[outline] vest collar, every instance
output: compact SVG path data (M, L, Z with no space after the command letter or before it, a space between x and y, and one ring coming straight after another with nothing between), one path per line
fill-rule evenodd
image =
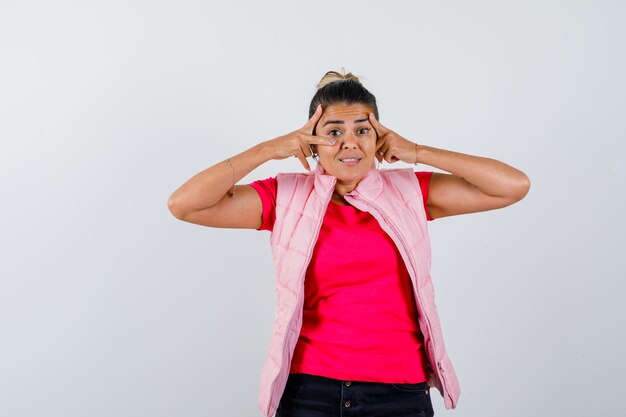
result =
M355 196L356 197L361 196L369 200L373 200L377 198L382 191L383 183L381 174L375 166L372 167L359 182L354 190L345 195ZM326 197L333 192L337 179L335 176L328 174L320 163L317 163L316 169L314 171L315 178L314 185L315 190L321 197Z

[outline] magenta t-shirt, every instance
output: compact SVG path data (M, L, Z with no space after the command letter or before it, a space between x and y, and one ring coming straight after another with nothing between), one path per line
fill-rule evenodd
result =
M426 370L428 364L418 323L412 285L406 267L394 242L383 230L373 216L352 206L338 204L331 200L328 205L306 274L302 326L291 363L290 373L307 373L336 379L393 383L414 383L426 381ZM275 208L277 184L275 176L249 184L259 193L263 203L263 224L258 230L272 230L275 219ZM427 220L431 220L427 210L428 189L432 172L421 171L416 173L422 193Z

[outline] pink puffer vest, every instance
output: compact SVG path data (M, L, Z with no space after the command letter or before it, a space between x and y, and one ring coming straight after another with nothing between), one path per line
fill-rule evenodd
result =
M265 362L262 371L259 394L259 407L264 416L271 417L277 409L287 381L292 357L301 330L304 295L304 277L315 245L325 212L335 187L336 177L327 174L319 163L313 172L277 174L276 220L270 239L276 275L276 305L273 329ZM427 369L428 385L436 387L443 396L446 409L455 408L460 394L460 389L454 369L447 355L434 297L434 290L430 275L431 256L427 222L420 188L412 168L379 170L373 167L352 192L345 194L345 199L359 210L369 212L396 244L408 270L413 286L420 328L424 337L424 344L431 369Z

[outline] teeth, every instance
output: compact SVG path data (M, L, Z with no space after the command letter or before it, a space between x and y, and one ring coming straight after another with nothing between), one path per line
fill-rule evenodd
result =
M358 158L353 158L349 159L341 159L342 162L355 162L359 160Z

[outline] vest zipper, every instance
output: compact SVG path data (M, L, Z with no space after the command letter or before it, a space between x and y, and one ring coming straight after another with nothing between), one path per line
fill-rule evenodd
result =
M317 241L325 213L333 193L331 192L326 200L324 207L324 212L322 212L316 229L316 233L314 238L311 242L311 247L309 248L307 262L306 260L303 275L301 283L304 283L305 275L313 253L315 245ZM286 376L288 377L291 363L287 359L287 350L283 344L283 362L288 364ZM298 309L302 310L303 305L297 305L293 315L292 313L287 326L287 333L292 325L295 313ZM271 388L271 397L274 395L274 390L277 379L275 379ZM335 178L332 183L331 189L334 190L334 186L336 182ZM302 298L302 303L304 299L304 294L302 297L298 297L298 303ZM304 288L302 284L301 289ZM286 382L286 378L283 386ZM272 398L269 399L272 401Z
M409 261L414 271L418 270L414 265L407 249L408 246L393 224L393 223L389 221L387 217L381 209L374 203L366 198L355 189L351 193L344 195L352 197L350 194L354 193L361 199L374 208L386 222L384 223L390 227L401 242L407 255ZM426 320L433 348L433 362L436 361L437 365L441 382L447 395L450 395L447 387L441 362L436 360L437 356L435 351L436 347L434 341L433 341L431 324L427 313L424 316ZM419 291L415 287L415 293L419 302L423 307L423 304ZM415 277L415 283L412 285L417 285L417 277Z

